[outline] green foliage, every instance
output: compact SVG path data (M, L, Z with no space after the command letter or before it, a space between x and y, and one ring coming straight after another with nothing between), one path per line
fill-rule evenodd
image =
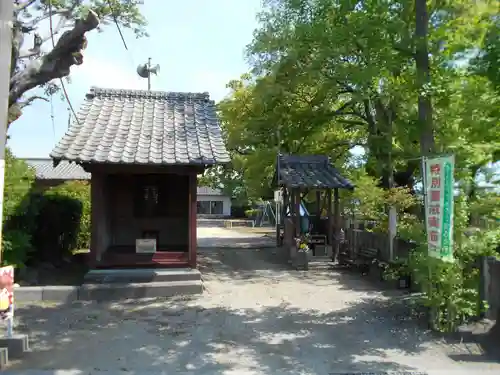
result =
M39 196L40 204L39 212L37 216L37 227L33 234L33 244L37 251L36 256L38 260L58 262L64 257L70 255L72 251L82 249L88 249L90 245L90 187L87 182L83 182L76 181L66 183L49 189Z
M250 219L255 219L260 215L262 211L258 209L250 209L245 211L245 216Z
M427 256L427 249L425 245L421 245L411 256L409 264L406 264L415 280L421 287L423 292L422 303L429 308L433 315L432 323L437 330L444 331L453 331L460 324L475 316L485 308L485 301L479 301L479 270L476 262L483 256L499 256L496 251L500 238L500 228L491 231L481 232L470 232L467 227L469 212L464 194L455 200L454 253L455 261L451 263L444 262Z
M40 192L33 191L34 173L24 161L16 159L8 149L6 155L5 193L4 200L4 220L2 244L3 254L2 263L22 267L30 260L41 260L60 261L64 255L68 255L72 250L84 248L88 248L90 244L90 191L88 183L76 182L71 182Z
M2 244L2 265L12 265L18 268L23 268L30 255L31 250L32 252L31 235L23 230L8 230L3 233Z
M61 206L61 210L68 216L73 224L77 224L76 241L70 250L83 249L88 249L90 245L90 234L91 230L90 213L91 209L90 200L90 186L88 182L72 181L74 182L68 182L59 186L49 189L45 194L46 199L51 203L55 203ZM61 231L65 232L63 229L66 224L61 219ZM56 202L67 203L67 208L64 205Z
M31 249L31 232L35 226L34 213L36 213L36 209L29 198L29 193L35 177L33 172L24 161L19 160L14 157L7 147L5 158L5 185L3 209L2 264L9 264L19 267L24 264Z

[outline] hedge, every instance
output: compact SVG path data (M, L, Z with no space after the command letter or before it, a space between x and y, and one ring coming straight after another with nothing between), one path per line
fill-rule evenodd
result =
M3 252L2 263L14 265L20 267L32 262L47 261L58 263L66 256L79 249L88 249L90 244L90 185L86 182L68 182L41 192L34 190L35 175L26 163L13 157L11 152L7 149L6 158L3 235L2 242Z

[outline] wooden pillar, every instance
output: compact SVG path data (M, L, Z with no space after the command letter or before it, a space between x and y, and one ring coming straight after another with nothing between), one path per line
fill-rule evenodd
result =
M92 172L90 191L91 195L91 232L89 266L94 267L100 262L103 254L107 249L110 244L109 221L108 214L109 206L109 202L107 202L106 197L109 193L107 190L109 186L106 183L106 174Z
M326 192L326 200L327 218L328 222L327 226L328 228L327 235L327 241L328 245L333 246L333 224L334 226L332 211L332 191L333 190L329 189Z
M98 186L95 186L94 182L98 179L96 175L93 174L91 177L90 190L91 209L90 216L91 223L90 242L90 250L87 261L89 268L94 268L97 263L97 241L98 219L98 210L99 212L98 204L100 203L98 200L98 194L97 190Z
M295 188L293 192L294 196L294 205L295 217L294 221L295 233L298 237L301 233L301 229L300 222L301 224L300 209L300 205L301 201L300 196L300 190L296 189Z
M276 229L275 233L276 241L276 247L280 247L281 245L280 235L281 231L281 225L283 221L284 223L284 218L282 214L282 208L284 204L284 199L283 195L284 193L282 188L281 191L282 191L281 198L281 202L275 202L276 212L275 219L276 217ZM280 190L279 188L277 189Z
M316 230L318 230L321 222L321 192L320 190L316 190L316 219L313 225Z
M340 208L339 189L335 187L334 192L334 212L335 238L335 242L334 251L335 259L339 253L340 247L340 224L341 226Z
M188 255L189 263L190 267L195 268L197 267L197 175L193 173L189 175L189 201L188 203L189 215L188 223L189 221L188 236Z
M287 211L288 209L291 214L291 210L289 210L289 202L290 198L288 190L285 187L283 190L283 196L282 215L281 214L283 223L284 223L287 213Z

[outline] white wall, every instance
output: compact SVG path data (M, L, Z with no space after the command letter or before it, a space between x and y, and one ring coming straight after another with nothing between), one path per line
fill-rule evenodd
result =
M218 195L197 195L197 200L198 202L207 201L222 201L223 203L223 215L228 216L232 215L231 214L231 201L230 197L226 196Z

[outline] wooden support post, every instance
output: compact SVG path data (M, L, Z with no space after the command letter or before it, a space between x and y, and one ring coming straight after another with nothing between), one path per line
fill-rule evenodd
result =
M334 216L335 234L334 257L334 259L336 259L339 253L340 249L340 229L341 223L340 208L339 189L335 187L334 192Z
M280 240L281 228L283 224L284 226L284 221L285 219L283 213L283 207L285 203L284 198L284 190L286 189L281 189L282 194L281 195L281 202L276 201L275 204L276 212L275 216L276 222L276 247L280 247L281 245L281 238Z
M289 197L288 190L285 188L284 188L283 192L283 196L282 215L282 219L283 223L284 223L287 213L287 209L291 214L291 210L289 210Z
M327 236L328 244L329 246L333 246L333 229L334 231L333 224L334 226L332 211L332 192L329 188L326 193L326 200L327 208L326 206L327 211L328 227Z
M188 258L189 266L193 268L197 268L197 175L192 173L189 177L189 193L188 208L189 206L188 223L189 226L188 231Z
M321 191L317 190L316 193L316 213L317 211L316 220L316 225L319 225L320 220L321 216ZM317 227L316 229L318 229Z
M294 218L295 233L297 237L300 236L301 232L301 225L300 209L301 199L300 190L296 189L295 188L293 192L294 196L294 202L295 220Z

